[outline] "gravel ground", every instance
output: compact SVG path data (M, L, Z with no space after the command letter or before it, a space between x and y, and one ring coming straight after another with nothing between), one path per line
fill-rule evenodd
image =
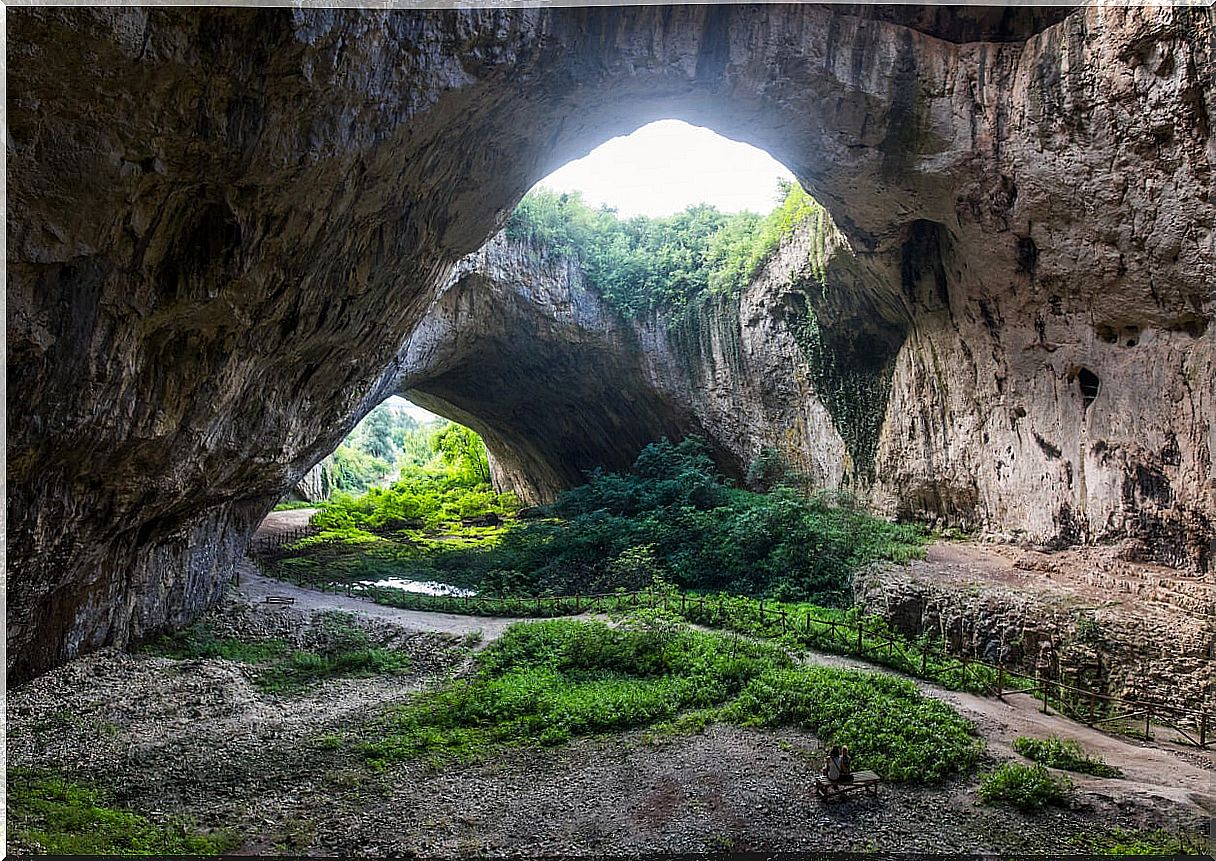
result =
M1008 745L1016 734L1054 732L1079 739L1128 773L1128 781L1073 777L1079 788L1073 808L1032 816L976 804L974 775L934 789L884 786L879 796L824 806L808 789L810 764L823 758L817 740L806 733L714 726L701 735L656 739L643 731L577 741L557 748L510 750L480 764L436 770L422 763L402 763L380 773L368 770L358 752L325 739L332 732L354 741L375 731L375 719L385 709L466 666L471 644L461 633L498 634L466 616L460 624L435 618L442 632L418 630L435 614L386 615L366 602L354 602L369 612L360 622L373 641L409 650L414 662L409 675L328 681L297 696L265 694L252 685L250 667L219 659L177 661L108 649L77 660L8 693L9 765L47 767L109 788L120 802L157 819L185 813L204 827L232 827L246 839L237 852L378 855L533 854L569 852L627 855L642 851L785 850L841 848L854 850L1060 852L1069 834L1117 825L1201 829L1214 808L1210 760L1196 753L1116 739L1038 712L1025 697L1008 703L934 690L970 717L989 742L990 762L1012 757ZM221 633L252 638L281 637L306 647L326 636L317 615L348 599L329 595L289 608L250 602L263 589L284 589L242 577L242 588L212 620Z

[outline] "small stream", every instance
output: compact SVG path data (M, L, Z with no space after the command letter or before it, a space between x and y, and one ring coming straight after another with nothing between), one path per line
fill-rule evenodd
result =
M414 593L443 596L470 597L476 594L476 590L466 589L436 581L423 581L398 578L386 578L374 581L368 580L360 581L352 586L356 589L369 587L380 588L393 588Z

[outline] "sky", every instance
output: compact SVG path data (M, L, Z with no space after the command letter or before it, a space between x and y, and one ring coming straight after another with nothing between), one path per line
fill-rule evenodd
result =
M615 138L599 146L584 158L568 163L537 184L558 192L581 191L585 200L594 207L603 204L617 208L623 218L638 215L661 216L676 213L695 203L709 203L728 213L747 209L763 215L776 205L777 179L794 180L791 173L763 150L721 137L711 130L675 120L661 120L642 127L629 136Z
M403 410L412 418L420 422L428 422L441 419L442 418L421 407L416 405L404 398L397 395L391 395L384 403L393 408Z

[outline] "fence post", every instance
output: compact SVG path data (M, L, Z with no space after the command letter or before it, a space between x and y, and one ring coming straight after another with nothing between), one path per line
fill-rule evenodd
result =
M811 630L811 615L809 611L804 615L805 625L805 630L807 635L809 635Z
M686 611L686 594L683 592L681 592L680 597L680 610L682 614Z
M762 624L764 620L764 603L763 599L759 599L758 606L758 612L759 622Z
M1150 740L1150 729L1151 709L1152 708L1146 705L1145 712L1145 739Z
M1199 720L1199 745L1201 749L1206 747L1206 736L1207 712L1201 712Z
M780 616L782 632L786 632L787 628L787 612L783 607L780 611Z
M575 598L575 615L579 614L581 611L581 597L579 593L576 593Z
M863 624L859 621L857 625L857 652L860 656L863 652Z
M1088 720L1087 722L1089 726L1093 726L1095 718L1096 697L1094 693L1090 691L1089 700Z
M998 665L998 674L997 697L1003 700L1004 698L1005 687L1003 659Z

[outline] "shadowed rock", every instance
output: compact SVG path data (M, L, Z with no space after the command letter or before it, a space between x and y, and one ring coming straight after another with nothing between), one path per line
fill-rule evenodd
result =
M859 258L882 277L869 288L873 305L902 309L909 332L893 368L885 420L875 448L876 502L893 509L1084 541L1144 530L1163 558L1204 563L1211 534L1212 365L1211 18L1207 9L1086 8L1058 22L1041 12L898 14L829 6L702 6L388 12L345 10L44 8L12 9L8 19L8 671L15 682L82 652L183 622L215 599L259 516L398 382L408 338L461 257L483 245L532 182L608 138L660 117L679 117L770 150L826 205ZM1102 383L1087 406L1078 379L1083 367ZM1061 453L1048 458L1034 432ZM661 421L669 406L644 404Z

